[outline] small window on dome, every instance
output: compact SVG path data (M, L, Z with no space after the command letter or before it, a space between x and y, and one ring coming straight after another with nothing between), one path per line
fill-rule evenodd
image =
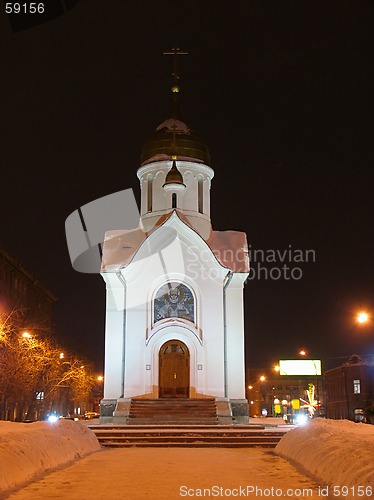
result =
M152 183L153 185L153 180L152 176L148 176L147 181L147 212L151 212L152 210L152 200L153 192L152 194L153 189L151 188L153 188Z
M177 208L177 197L176 193L172 193L172 208Z
M198 211L199 213L203 213L203 178L200 176L199 175L198 182Z

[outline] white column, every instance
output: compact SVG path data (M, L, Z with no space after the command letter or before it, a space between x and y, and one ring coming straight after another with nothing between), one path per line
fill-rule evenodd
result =
M226 328L226 373L227 397L230 399L245 399L245 360L244 337L244 319L243 296L243 285L248 275L245 273L234 273L230 282L227 287L225 292L226 296L225 300L226 312L225 310Z
M116 399L122 396L124 371L123 361L125 335L124 334L124 321L125 289L124 285L120 280L115 273L103 273L102 275L107 284L106 291L106 313L105 336L105 355L104 378L104 399Z

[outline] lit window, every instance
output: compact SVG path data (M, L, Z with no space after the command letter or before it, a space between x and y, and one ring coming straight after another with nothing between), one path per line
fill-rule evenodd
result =
M357 380L353 380L353 390L354 394L359 394L361 393L360 384L360 380L356 379Z

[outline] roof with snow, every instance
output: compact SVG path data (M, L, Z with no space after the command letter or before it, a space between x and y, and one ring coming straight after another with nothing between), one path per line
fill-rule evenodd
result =
M179 219L193 231L196 232L190 225L186 217L177 210L175 210L160 219L158 223L153 230L148 233L143 231L140 227L132 230L114 230L106 232L103 247L102 265L101 272L113 272L126 267L131 263L140 247L147 238L162 225L175 214ZM233 231L211 231L209 239L205 242L209 247L217 260L222 266L235 273L249 273L249 260L247 240L245 232Z

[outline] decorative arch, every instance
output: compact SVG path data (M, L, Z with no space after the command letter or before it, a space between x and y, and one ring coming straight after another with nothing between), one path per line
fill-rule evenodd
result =
M179 318L189 321L194 324L196 323L196 301L193 291L186 284L176 281L169 281L161 286L157 291L154 297L153 304L153 323L169 318Z
M169 325L165 322L158 331L151 337L146 349L146 357L145 362L154 368L146 371L147 378L146 381L146 392L153 393L155 397L159 397L159 363L160 349L169 341L180 341L186 346L189 352L190 378L189 382L190 388L190 397L195 397L196 393L203 393L204 382L203 371L197 367L204 364L204 348L197 336L184 325Z

